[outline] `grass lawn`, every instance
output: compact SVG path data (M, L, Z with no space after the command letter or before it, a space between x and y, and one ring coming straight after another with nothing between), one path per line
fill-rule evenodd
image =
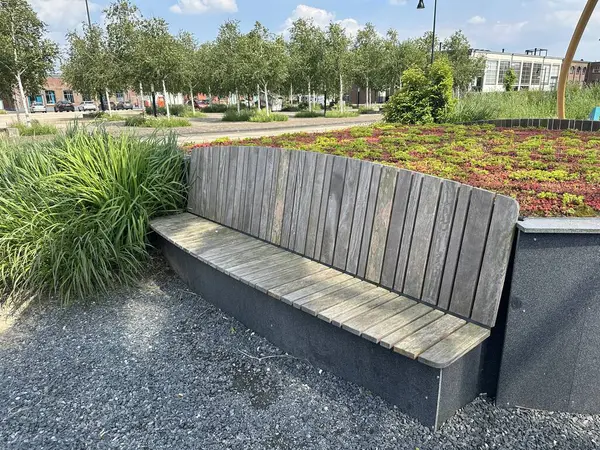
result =
M237 141L221 140L201 146L218 145L253 145L317 151L374 161L454 180L514 197L520 202L522 216L600 216L600 134L569 131L553 131L537 129L504 129L486 125L480 126L447 125L441 126L403 126L386 124L313 134L302 133Z

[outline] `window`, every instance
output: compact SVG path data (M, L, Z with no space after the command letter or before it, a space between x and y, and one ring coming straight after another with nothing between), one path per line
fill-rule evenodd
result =
M118 92L115 94L117 102L123 102L125 98L123 92Z
M569 73L572 74L574 74L575 70L574 66L571 66Z
M65 100L72 103L74 102L74 95L72 90L64 90L63 93L64 100Z
M533 69L531 83L533 85L538 85L540 84L541 74L542 64L536 63L533 64Z
M49 104L55 104L56 102L55 91L47 90L45 93L46 103Z
M519 83L523 86L527 86L531 83L530 82L532 71L532 63L523 63L521 75L521 83Z
M506 73L510 67L510 62L508 61L500 61L500 64L498 76L498 84L502 85L504 82L504 80Z
M550 74L550 86L551 88L555 88L557 84L558 77L560 69L560 65L552 65L551 71Z
M496 84L496 80L498 65L498 61L489 61L489 59L486 63L485 78L485 85L494 85Z
M547 64L545 66L544 64L543 75L543 82L542 80L543 85L548 85L550 80L550 77L551 65Z
M516 79L515 77L516 83L515 83L518 87L519 83L521 70L521 62L514 62L510 64L513 71L515 73Z
M595 74L599 74L600 72L600 67L593 67L592 69L592 73Z

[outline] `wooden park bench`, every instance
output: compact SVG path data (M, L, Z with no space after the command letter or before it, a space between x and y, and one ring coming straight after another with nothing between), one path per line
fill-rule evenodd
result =
M254 147L213 147L193 150L190 161L189 213L156 219L151 224L171 265L195 291L287 351L370 389L429 426L438 426L480 393L485 342L497 318L519 207L514 199L448 180L360 160L318 153Z

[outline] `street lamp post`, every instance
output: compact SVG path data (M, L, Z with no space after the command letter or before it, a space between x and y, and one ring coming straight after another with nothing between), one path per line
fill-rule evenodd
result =
M432 34L431 55L431 63L432 65L434 61L435 41L436 26L437 8L437 0L435 0L434 3L433 23ZM419 0L417 7L417 9L425 9L425 7L424 0Z
M88 0L85 0L87 15L88 20L88 24L91 28L91 20L89 7Z

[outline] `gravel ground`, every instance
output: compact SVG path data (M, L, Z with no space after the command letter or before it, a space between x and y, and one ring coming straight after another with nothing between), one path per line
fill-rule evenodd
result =
M51 305L31 307L12 328L0 335L0 449L12 449L283 449L600 449L600 417L500 409L484 398L477 399L446 424L439 433L431 432L367 391L303 361L283 354L269 343L194 294L157 258L141 285L65 309Z

